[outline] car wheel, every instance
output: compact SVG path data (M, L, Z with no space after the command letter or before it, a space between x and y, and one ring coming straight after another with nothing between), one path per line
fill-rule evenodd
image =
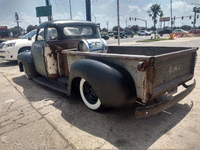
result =
M104 109L103 105L101 103L100 99L99 99L91 85L83 78L82 78L80 82L80 87L79 85L80 90L80 94L83 101L88 108L94 111L103 111Z

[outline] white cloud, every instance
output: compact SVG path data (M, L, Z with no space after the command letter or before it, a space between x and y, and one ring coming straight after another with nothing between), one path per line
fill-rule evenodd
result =
M145 7L142 8L144 9L142 10L149 11L151 6L152 6L152 3L150 3Z
M106 0L102 0L100 1L99 2L100 5L96 5L101 8L99 9L106 9L110 7L110 5L116 0L108 0L110 1ZM97 2L98 4L98 1Z
M73 19L78 20L85 20L85 16L80 12L77 13L79 14L74 17L73 18Z
M175 11L183 12L190 11L192 12L194 6L192 5L187 4L186 2L179 1L177 2L172 3L172 9ZM170 5L168 5L168 9L170 9Z
M54 20L59 20L62 19L60 20L65 19L69 19L70 18L68 14L66 13L62 13L64 14L57 13L59 14L54 14L53 17Z
M145 12L150 11L150 7L154 4L150 3L145 7L143 7L143 10L147 11ZM160 7L162 11L164 8L161 4Z
M102 28L106 27L104 28L107 28L107 20L108 22L109 26L108 24L108 28L110 31L113 27L114 26L118 25L117 24L117 16L112 18L113 17L108 17L108 15L106 14L94 14L96 18L97 23L100 23L100 27ZM94 22L93 19L92 21Z
M129 10L135 12L140 13L141 11L139 7L137 6L132 6L128 5Z

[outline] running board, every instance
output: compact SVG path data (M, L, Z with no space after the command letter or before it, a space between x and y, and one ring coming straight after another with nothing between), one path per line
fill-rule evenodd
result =
M33 78L33 80L40 84L41 84L52 89L60 92L66 94L68 94L67 90L68 88L67 84L61 83L62 82L52 80L45 77L35 77L37 78Z

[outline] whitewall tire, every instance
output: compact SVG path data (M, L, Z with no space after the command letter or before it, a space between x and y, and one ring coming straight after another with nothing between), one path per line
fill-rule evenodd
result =
M90 84L83 78L82 78L80 82L80 87L79 85L80 90L80 94L83 101L88 108L95 111L100 111L103 107L100 100L96 94L94 90Z

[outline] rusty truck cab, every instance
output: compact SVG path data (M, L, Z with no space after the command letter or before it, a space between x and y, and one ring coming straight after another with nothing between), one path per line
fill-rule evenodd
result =
M88 39L96 39L100 38L100 36L98 28L96 24L88 21L68 21L64 20L66 21L51 21L43 23L39 26L37 32L35 41L32 46L31 51L32 54L35 61L34 62L36 70L38 73L44 76L52 79L56 79L60 76L69 76L69 72L67 58L68 57L65 57L63 59L62 50L77 51L78 45L81 40Z

